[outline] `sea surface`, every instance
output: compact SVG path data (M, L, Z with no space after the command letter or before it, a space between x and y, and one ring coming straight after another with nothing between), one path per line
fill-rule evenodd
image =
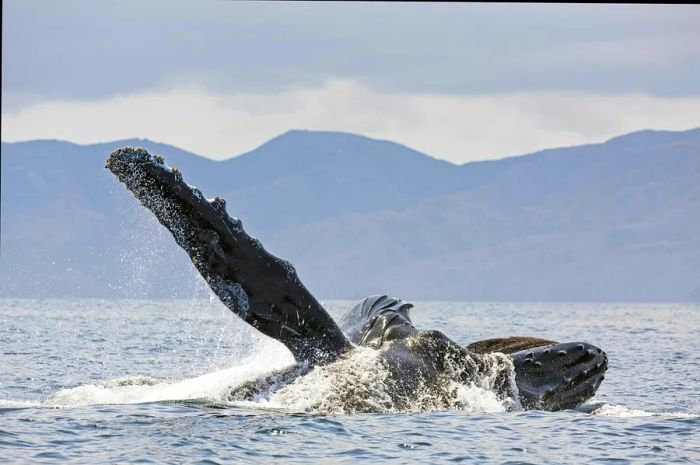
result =
M497 336L529 335L565 341L587 341L602 347L609 356L609 371L596 397L577 409L562 412L508 411L491 393L476 388L465 390L459 410L349 414L315 411L313 406L329 393L328 379L313 376L290 396L234 403L226 398L232 387L292 364L292 357L281 344L263 337L240 321L216 300L24 300L0 299L0 463L289 463L296 464L421 463L598 464L657 463L700 463L700 305L643 304L417 302L411 314L418 328L439 330L461 343ZM355 302L323 302L336 319Z

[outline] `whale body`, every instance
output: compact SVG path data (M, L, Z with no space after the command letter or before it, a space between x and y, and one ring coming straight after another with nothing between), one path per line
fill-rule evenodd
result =
M572 408L593 396L603 380L608 364L606 354L599 348L585 342L560 343L545 339L518 336L477 341L463 347L441 332L415 328L410 317L411 303L385 295L371 296L358 303L337 324L300 281L292 264L267 252L259 241L246 233L240 220L227 214L225 201L218 197L209 200L197 189L187 184L177 169L168 167L162 157L152 155L142 148L125 147L110 153L106 166L169 231L218 298L235 314L260 332L281 342L290 350L298 365L239 387L231 393L232 398L250 399L264 390L279 389L316 369L340 369L359 350L370 350L383 371L385 403L367 402L352 395L345 396L349 411L375 411L382 405L390 405L393 410L408 409L427 397L432 398L431 408L454 405L450 401L459 385L484 385L483 379L499 399L510 400L513 407L551 411Z

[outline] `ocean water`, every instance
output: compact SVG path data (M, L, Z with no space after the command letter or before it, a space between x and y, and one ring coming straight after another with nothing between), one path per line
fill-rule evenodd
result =
M241 322L215 299L156 301L130 300L0 300L0 463L368 463L567 463L700 463L700 305L417 302L412 314L417 327L439 330L461 343L497 336L530 335L565 341L588 341L605 349L609 357L609 370L597 396L577 409L562 412L510 411L486 389L466 386L460 393L460 409L352 414L318 408L339 381L321 370L281 394L244 402L231 402L228 397L231 388L292 363L291 355L279 343L263 337ZM372 351L365 351L346 372L367 387L366 397L375 395L371 387L378 380L371 371ZM355 302L324 302L333 316L338 317Z

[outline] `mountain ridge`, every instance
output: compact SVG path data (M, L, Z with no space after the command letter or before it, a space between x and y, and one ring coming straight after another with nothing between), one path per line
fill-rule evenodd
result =
M599 142L567 146L553 147L548 147L520 154L508 154L495 159L476 160L457 164L414 149L407 145L385 139L371 137L344 131L315 130L303 129L290 129L273 137L251 150L219 159L200 155L194 152L166 142L161 142L146 138L138 138L138 137L91 143L80 143L59 139L33 139L13 142L1 141L2 145L12 145L32 143L55 143L66 144L78 147L111 146L117 145L122 146L138 146L143 143L153 146L161 146L190 154L190 155L215 162L226 162L239 157L255 153L261 148L291 136L295 136L301 134L315 136L323 136L328 135L348 137L379 143L385 143L403 148L438 161L457 166L462 166L477 163L488 163L534 155L551 151L559 151L571 148L581 148L637 139L641 142L645 142L646 136L650 135L676 138L695 137L700 135L700 126L679 131L650 129L638 130L612 137Z
M241 156L215 161L169 145L138 138L84 145L61 141L2 142L3 209L0 290L3 296L185 296L202 293L202 285L185 256L156 222L103 168L107 154L119 146L137 144L164 155L168 164L180 168L189 183L200 187L207 197L226 197L230 214L242 218L247 231L261 239L268 250L294 263L308 288L323 298L362 298L364 293L387 292L408 298L451 300L616 300L674 301L700 300L700 286L691 282L700 265L700 149L699 128L686 131L641 131L613 138L603 143L541 151L517 157L455 165L395 143L344 133L291 130Z

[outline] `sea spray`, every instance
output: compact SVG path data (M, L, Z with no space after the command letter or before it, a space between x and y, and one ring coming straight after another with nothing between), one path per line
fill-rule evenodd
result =
M292 357L284 348L271 342L260 345L253 356L233 367L204 374L196 377L173 381L145 376L136 376L124 377L97 383L88 384L61 390L49 396L41 405L48 407L65 407L104 404L130 404L162 401L199 399L219 403L228 401L230 392L238 386L250 380L262 377L274 370L279 370L294 363Z
M379 352L369 348L359 347L330 365L317 367L306 375L297 379L271 396L269 403L272 407L319 413L387 412L392 410L393 404L387 381L389 374L381 359Z
M513 383L513 369L507 357L495 354L486 358L485 369L467 383L461 383L452 378L446 378L437 384L419 383L418 388L408 397L397 397L395 385L379 351L369 348L359 347L332 364L311 369L304 366L295 366L290 355L271 343L264 350L258 350L251 358L237 366L178 381L164 380L146 376L132 376L61 390L48 397L41 405L48 407L63 407L102 404L127 404L164 401L197 399L218 404L240 405L278 411L332 414L373 413L394 413L412 411L462 410L468 412L502 412L516 406L510 391L502 391L503 382ZM255 389L247 387L257 385Z
M518 408L513 366L508 357L501 354L493 354L484 359L485 370L467 383L459 383L456 378L447 376L436 383L419 382L416 390L407 395L397 395L401 390L397 386L379 351L365 347L359 347L330 365L317 367L291 381L281 373L279 378L280 384L266 382L267 391L257 392L258 407L299 412L342 414L361 413L393 413L413 411L429 411L459 409L470 412L498 412Z

